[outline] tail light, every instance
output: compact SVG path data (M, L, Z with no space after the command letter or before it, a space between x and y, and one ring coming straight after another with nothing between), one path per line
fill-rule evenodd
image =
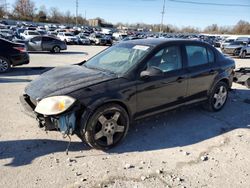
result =
M12 47L15 49L21 52L26 52L26 48L24 47L20 47L22 46L18 47Z

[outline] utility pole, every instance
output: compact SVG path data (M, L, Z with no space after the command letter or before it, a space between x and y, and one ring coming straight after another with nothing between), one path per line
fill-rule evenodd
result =
M163 9L161 13L162 15L161 21L160 32L163 32L163 23L165 12L165 6L166 0L164 0L163 7Z
M76 0L76 27L78 24L78 0Z

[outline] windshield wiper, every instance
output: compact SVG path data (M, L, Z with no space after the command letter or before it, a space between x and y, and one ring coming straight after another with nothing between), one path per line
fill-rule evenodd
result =
M90 69L99 70L105 72L106 72L113 74L117 74L115 72L105 69L99 67L87 66L85 63L84 66Z

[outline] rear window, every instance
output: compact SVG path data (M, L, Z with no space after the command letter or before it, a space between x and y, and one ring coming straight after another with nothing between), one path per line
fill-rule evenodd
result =
M206 64L210 61L208 61L207 51L205 47L197 46L193 46L189 45L191 46L186 46L186 50L188 59L188 66L190 67Z
M210 63L215 62L215 55L213 51L211 49L207 48L208 59Z

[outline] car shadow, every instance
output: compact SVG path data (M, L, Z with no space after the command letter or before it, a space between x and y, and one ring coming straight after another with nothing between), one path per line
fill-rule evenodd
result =
M27 79L23 79L19 78L21 79L9 78L1 78L0 76L0 83L16 83L21 82L19 83L25 82L23 83L28 82L32 81L33 80Z
M224 109L219 112L210 112L203 110L201 106L188 107L164 113L159 115L135 122L134 126L130 130L126 138L122 144L108 151L112 153L136 152L149 151L170 148L181 147L195 144L220 135L233 130L242 128L249 129L250 127L250 90L244 90L238 89L231 91L229 99Z
M193 145L240 128L250 129L250 90L238 89L232 91L225 107L222 111L215 113L211 113L203 110L198 106L192 107L188 107L165 113L138 121L131 128L124 142L112 149L107 151L107 154L118 154L132 152L141 152L159 150ZM68 142L64 141L41 139L31 139L27 140L16 140L0 141L0 160L12 158L11 162L4 166L20 166L30 164L35 159L39 157L58 152L65 152ZM90 148L81 142L72 142L69 151L78 151L82 150L87 152Z
M66 150L68 143L67 141L52 140L46 139L29 139L27 140L19 140L1 141L0 144L0 160L7 159L11 158L12 159L10 163L3 165L6 166L15 166L13 167L21 166L29 164L31 164L33 160L39 157L47 155L52 153L61 152L65 151L65 156L66 154ZM80 142L72 142L70 147L69 148L69 152L76 151L85 150L88 148L84 143ZM22 156L24 157L19 157Z
M84 52L70 51L62 51L59 53L53 53L45 51L29 51L29 54L41 54L54 55L52 56L59 55L75 55L79 54L88 55L88 53Z
M1 73L0 76L0 80L3 80L4 77L15 76L24 76L39 75L54 68L55 67L16 67L12 68L9 72L5 73Z

